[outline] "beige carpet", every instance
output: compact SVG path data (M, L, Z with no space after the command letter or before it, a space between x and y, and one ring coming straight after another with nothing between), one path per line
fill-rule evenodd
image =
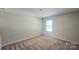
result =
M25 40L21 42L16 43L2 47L2 50L78 50L79 49L79 45L77 44L76 44L62 40L54 38L52 38L45 36L37 36L39 37L30 38L32 39Z

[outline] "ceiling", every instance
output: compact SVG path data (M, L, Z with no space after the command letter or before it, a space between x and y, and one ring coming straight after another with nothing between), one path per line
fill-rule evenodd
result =
M51 16L59 15L72 12L79 11L79 9L77 8L0 8L0 11L4 12L2 11L6 12L10 12L13 13L22 14L30 16L39 17L41 18Z

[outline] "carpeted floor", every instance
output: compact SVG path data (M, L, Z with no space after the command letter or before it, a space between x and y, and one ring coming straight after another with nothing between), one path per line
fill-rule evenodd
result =
M54 38L52 38L45 36L37 36L39 37L30 38L32 39L25 40L21 42L16 43L2 47L2 50L78 50L79 49L79 45L77 44L76 44L62 40Z

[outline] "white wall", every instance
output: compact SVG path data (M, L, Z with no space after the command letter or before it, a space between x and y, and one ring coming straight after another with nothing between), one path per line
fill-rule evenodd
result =
M19 41L31 36L36 35L37 35L41 34L42 28L42 26L41 19L34 17L27 16L15 14L9 13L3 13L5 14L1 14L0 17L0 32L2 32L1 36L2 34L2 44L3 46L11 42Z
M43 23L44 21L45 22L45 20L51 18L53 21L53 30L52 34L50 33L52 36L57 38L65 40L79 43L79 12L73 12L75 13L71 13L57 16L46 18L43 19ZM44 29L44 32L46 35L45 28ZM44 28L45 27L45 25L45 23L44 22ZM47 32L47 34L48 34L48 33Z

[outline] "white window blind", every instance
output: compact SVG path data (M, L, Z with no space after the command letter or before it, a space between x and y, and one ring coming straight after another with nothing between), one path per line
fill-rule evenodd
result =
M52 20L47 20L46 23L46 31L52 32L52 22L53 24Z

